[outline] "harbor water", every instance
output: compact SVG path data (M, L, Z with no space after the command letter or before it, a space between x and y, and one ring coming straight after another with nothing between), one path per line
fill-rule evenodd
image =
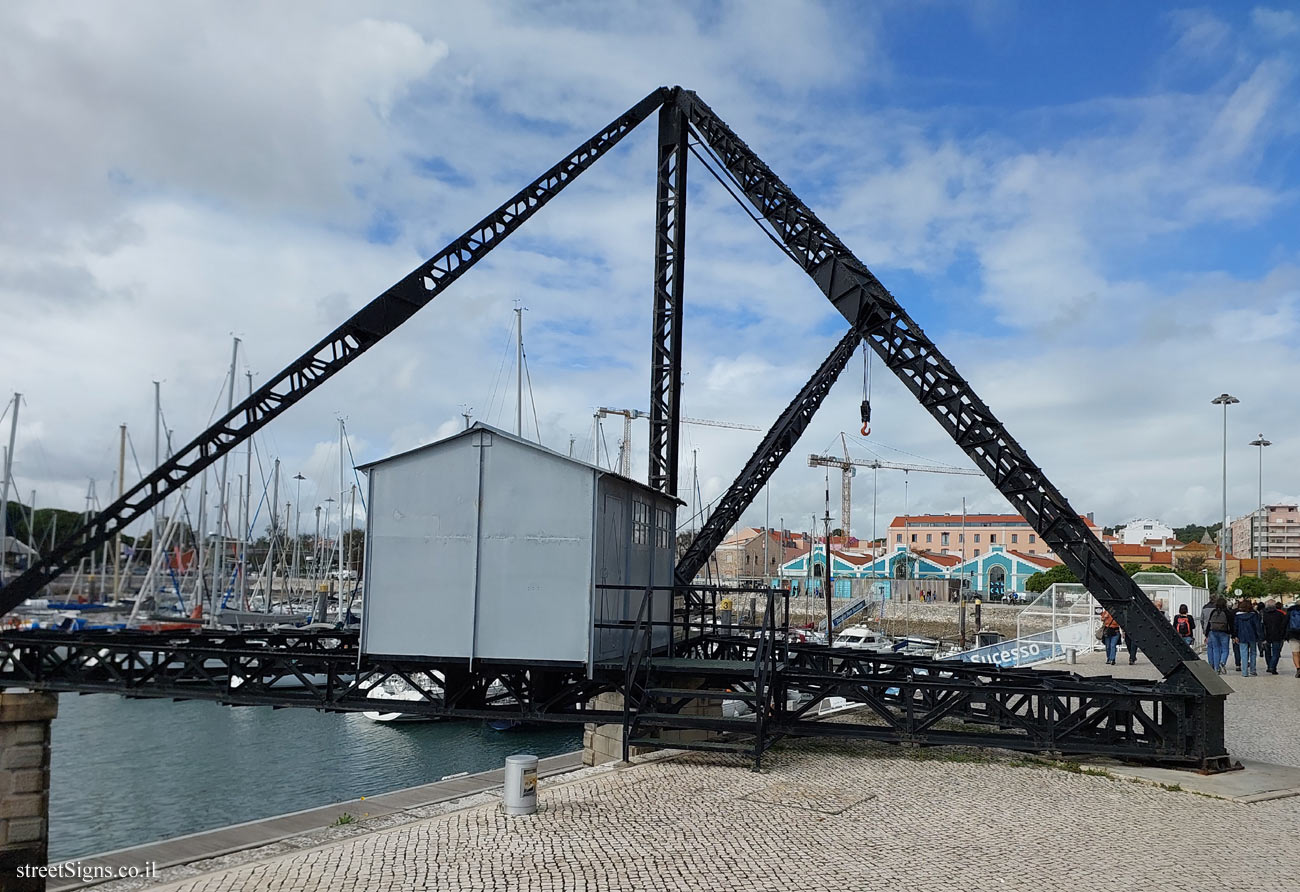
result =
M545 757L581 748L580 726L530 727L499 733L476 721L378 724L359 714L325 714L308 709L234 708L206 702L126 699L106 694L84 695L62 694L52 733L49 857L54 862L435 781L451 774L500 768L506 756L524 751Z

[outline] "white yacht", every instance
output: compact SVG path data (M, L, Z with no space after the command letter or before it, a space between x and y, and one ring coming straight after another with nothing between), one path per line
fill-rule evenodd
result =
M854 625L837 632L834 637L834 646L850 649L865 650L883 653L893 653L893 641L883 633L863 625Z

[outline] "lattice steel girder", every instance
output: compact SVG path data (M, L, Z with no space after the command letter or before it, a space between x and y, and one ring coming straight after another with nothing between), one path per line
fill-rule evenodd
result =
M687 90L677 94L694 130L798 262L838 310L851 324L870 319L861 331L876 353L1120 624L1173 685L1225 696L1230 690L1176 634L1163 615L1126 574L1115 559L947 359L862 262L838 238L697 95Z
M659 117L656 187L654 294L649 421L649 485L676 498L678 481L683 298L687 184L688 132L685 116L676 102L661 106Z
M231 705L262 705L313 708L334 711L395 711L465 718L508 718L555 722L622 721L622 712L589 710L591 698L615 688L613 682L588 679L585 666L565 667L481 663L471 672L463 661L391 660L368 661L358 670L355 633L326 633L315 636L245 634L180 636L109 633L16 632L0 635L0 687L19 686L40 690L120 694L124 696L205 700ZM425 696L420 701L369 699L370 690L390 677L400 678ZM421 684L417 677L435 672L443 681L436 686Z
M860 340L859 329L853 328L846 333L771 427L676 565L675 576L678 585L689 585L699 571L784 459L794 448L839 375L847 364Z
M394 330L441 293L614 146L665 101L672 91L660 87L581 145L482 220L375 299L226 414L147 477L65 539L56 548L0 592L0 613L7 613L97 547L105 542L324 382Z

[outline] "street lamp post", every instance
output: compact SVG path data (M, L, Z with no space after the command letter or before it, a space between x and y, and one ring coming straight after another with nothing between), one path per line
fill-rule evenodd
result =
M1259 448L1259 504L1257 522L1252 524L1252 539L1257 551L1257 578L1262 578L1263 540L1257 541L1256 531L1259 525L1266 521L1266 516L1262 491L1262 463L1263 451L1265 447L1272 445L1271 441L1265 439L1261 432L1256 440L1252 441L1248 444Z
M1211 401L1213 405L1223 405L1223 458L1222 491L1222 522L1219 539L1220 563L1220 573L1219 582L1221 591L1226 590L1226 554L1228 530L1227 522L1227 409L1229 405L1239 403L1239 399L1226 393L1222 394Z

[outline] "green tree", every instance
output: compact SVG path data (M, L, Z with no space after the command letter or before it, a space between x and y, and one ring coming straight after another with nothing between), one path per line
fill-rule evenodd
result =
M1295 593L1300 590L1300 580L1293 580L1282 571L1271 567L1265 569L1261 577L1269 594L1278 595Z
M1064 565L1058 565L1031 575L1025 584L1026 591L1036 593L1044 592L1054 583L1074 583L1079 581L1070 569Z
M1240 576L1231 584L1230 593L1233 597L1242 597L1254 599L1264 598L1270 593L1267 584L1262 578L1252 576ZM1238 591L1242 592L1240 596L1236 595Z

